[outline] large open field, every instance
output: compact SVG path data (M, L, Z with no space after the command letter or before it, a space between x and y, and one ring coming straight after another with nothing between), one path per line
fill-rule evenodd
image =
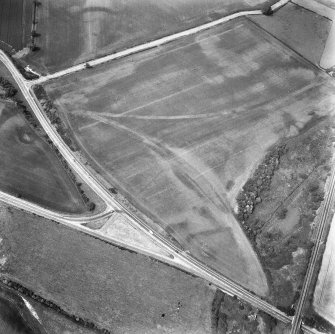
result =
M101 328L107 328L114 334L136 333L155 334L177 333L194 334L211 334L211 314L215 288L205 281L142 255L123 250L84 234L55 223L0 204L0 236L3 240L0 244L1 274L23 285L42 297L53 302L68 313L91 321Z
M32 23L33 1L31 0L1 0L0 5L0 47L9 50L6 46L6 44L18 51L19 50L26 46L30 39L31 27Z
M314 295L313 305L315 309L319 314L330 322L335 326L335 260L334 256L335 250L335 219L333 218L326 246L325 252L323 257L322 264L319 275Z
M123 49L204 23L236 11L258 7L267 1L263 0L174 0L167 1L145 0L44 0L38 10L38 23L37 30L41 35L36 41L41 50L26 58L40 70L46 72L52 72L74 64Z
M247 20L237 20L226 25L170 44L161 48L143 53L91 70L63 78L47 85L46 89L66 115L81 146L91 158L93 164L138 207L177 239L180 244L198 258L228 276L260 294L267 293L266 279L256 255L233 215L236 195L263 157L267 149L284 137L296 135L315 116L326 114L331 110L331 90L323 86L326 77Z
M39 138L27 123L23 115L16 110L14 103L5 102L0 99L0 188L1 190L53 209L73 213L85 211L85 206L77 189L58 160L57 156L52 151L48 144Z

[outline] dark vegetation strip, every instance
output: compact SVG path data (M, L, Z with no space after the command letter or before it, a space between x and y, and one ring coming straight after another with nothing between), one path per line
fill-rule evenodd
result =
M40 49L36 44L36 37L38 37L41 35L37 33L37 9L40 5L41 7L41 2L36 0L34 0L33 3L33 15L32 24L31 37L31 41L30 50L33 51L37 51Z
M23 101L16 96L18 90L6 79L0 76L0 86L4 91L3 97L12 100L16 105L18 109L24 116L28 122L34 129L37 134L41 137L43 137L57 156L62 165L66 171L70 178L76 186L78 190L81 195L86 206L89 211L94 211L96 204L90 200L82 188L82 183L78 182L76 177L69 165L52 141L41 126L33 114L28 110Z
M281 156L286 153L287 149L285 144L273 148L273 150L266 155L262 163L258 167L252 177L246 182L238 196L237 195L238 211L237 218L251 241L255 242L257 231L248 225L248 219L254 210L256 205L262 201L262 194L266 191L270 190L271 181L275 171L279 168L280 160ZM263 226L259 226L261 229Z
M313 246L313 242L309 241L299 241L294 236L288 240L284 240L280 232L265 232L263 231L267 222L260 219L254 219L252 214L258 204L262 202L263 197L266 197L271 189L271 183L276 170L280 168L280 159L287 153L288 149L286 143L275 147L267 154L252 176L246 183L237 197L238 209L237 219L247 235L260 259L276 299L281 295L282 286L278 282L274 283L272 271L278 270L287 264L291 263L291 258L292 254L297 248L297 243L307 249L306 259L310 257L311 250ZM319 185L311 184L308 188L316 209L320 206L323 197L320 193ZM290 315L294 315L294 308L277 305L278 308ZM284 219L288 210L283 208L279 211L277 206L276 211L279 218ZM295 294L293 300L296 300L298 291L290 291L287 285L287 293ZM281 250L277 249L280 244Z
M5 277L1 276L0 279L2 283L24 295L29 297L59 313L67 318L72 321L83 326L83 327L95 330L98 333L109 334L113 334L110 330L100 327L90 320L86 319L70 313L66 311L53 302L42 297L31 290L23 286L23 285Z
M44 89L41 85L34 85L33 90L42 107L51 123L54 127L63 140L69 147L73 152L78 151L78 147L74 144L70 137L70 135L64 123L59 115L57 108L49 97Z

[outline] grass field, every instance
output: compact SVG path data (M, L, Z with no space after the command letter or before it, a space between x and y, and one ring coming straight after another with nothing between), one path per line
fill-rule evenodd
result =
M196 257L230 277L260 294L266 293L267 287L264 273L251 247L234 217L235 197L269 147L285 136L295 136L314 115L321 115L330 112L331 93L321 84L328 79L292 52L286 49L248 20L239 20L195 36L88 71L63 78L45 87L66 115L81 146L91 158L97 168L144 212L162 226Z
M268 31L291 48L299 53L304 57L314 64L319 65L326 43L332 22L332 21L326 18L301 7L291 3L289 3L271 17L263 16L257 16L251 17L252 20Z
M6 263L1 267L1 273L27 287L42 297L55 303L67 312L92 321L100 327L109 329L113 334L128 333L164 334L168 333L211 334L211 305L216 291L207 282L144 256L121 249L50 221L1 205L0 216L0 236L3 240L0 249L0 258L7 257Z
M85 211L85 207L77 190L55 155L47 144L38 137L26 122L23 115L17 112L13 103L0 101L0 153L2 157L0 161L0 186L1 190L39 204L45 207L52 208L56 210L74 213Z
M1 43L1 41L9 45L17 51L25 47L30 40L33 6L33 0L1 0L0 4L0 47L5 47L5 45Z
M239 10L251 9L266 2L265 0L173 0L167 1L143 0L44 0L42 5L38 10L38 31L42 35L36 40L41 50L29 56L26 60L33 64L39 70L45 72L53 72L80 62L123 49L210 21Z

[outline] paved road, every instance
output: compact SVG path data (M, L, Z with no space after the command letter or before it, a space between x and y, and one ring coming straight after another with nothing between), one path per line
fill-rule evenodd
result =
M106 203L107 207L111 210L122 210L134 227L139 228L146 234L162 247L174 255L174 259L165 261L192 273L211 282L219 288L248 302L259 309L268 313L284 323L290 323L292 319L288 316L276 308L234 282L211 269L188 254L182 251L172 243L154 231L151 231L149 226L144 222L140 220L122 204L115 201L108 191L95 177L78 159L66 145L50 123L34 94L30 89L32 83L24 79L6 55L0 51L0 59L10 71L30 106L36 117L54 144L59 150L68 163L81 177ZM246 15L261 14L260 10L233 14L226 18L204 25L199 29L195 28L172 36L132 48L119 53L98 59L91 62L92 67L108 61L151 48L214 26L238 17ZM62 217L62 223L101 239L104 238L100 235L96 235L94 231L85 228L79 224L73 223L69 217ZM85 64L81 64L64 71L54 74L45 78L47 80L81 70ZM278 2L274 7L275 10L289 1L283 0ZM18 206L23 203L17 198L14 205ZM38 211L43 217L46 211ZM56 220L61 218L58 216L50 219ZM41 83L42 78L33 83ZM32 207L27 207L27 210L32 210Z
M30 212L44 217L51 220L55 220L59 222L68 221L75 223L93 222L101 220L101 219L110 217L114 211L108 207L102 212L92 215L80 215L68 214L49 210L21 198L20 199L12 195L10 195L4 192L0 191L0 200L8 204L13 205L22 209Z
M291 334L295 334L299 332L302 322L302 311L306 301L313 276L319 253L320 248L322 241L327 221L327 219L333 204L335 188L335 168L333 167L329 185L329 189L326 195L323 208L321 208L322 212L320 219L318 223L318 228L315 240L315 243L310 260L307 270L303 285L298 302L296 309L295 315L292 320Z

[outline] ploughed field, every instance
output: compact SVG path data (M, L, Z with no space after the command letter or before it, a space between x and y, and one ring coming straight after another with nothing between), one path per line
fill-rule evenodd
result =
M168 1L145 0L44 0L38 10L38 19L37 32L42 35L36 39L36 44L42 49L26 58L41 71L48 72L53 72L90 59L117 51L196 26L240 10L247 10L261 7L265 0L174 0Z
M0 165L0 189L11 194L59 211L74 213L85 212L85 207L79 193L64 169L51 149L32 129L28 124L22 114L18 112L13 102L7 102L0 99L0 150L1 154Z
M0 5L0 47L9 51L11 47L18 51L24 47L29 42L31 30L33 8L33 4L32 0L1 0Z
M154 221L153 226L161 226L195 257L258 294L265 295L268 291L265 274L256 255L234 216L235 198L269 148L285 137L297 135L312 118L329 112L330 90L322 85L327 78L291 51L284 47L249 20L241 19L173 43L92 69L68 76L46 85L46 90L66 116L80 145L91 159L93 165L136 206Z

